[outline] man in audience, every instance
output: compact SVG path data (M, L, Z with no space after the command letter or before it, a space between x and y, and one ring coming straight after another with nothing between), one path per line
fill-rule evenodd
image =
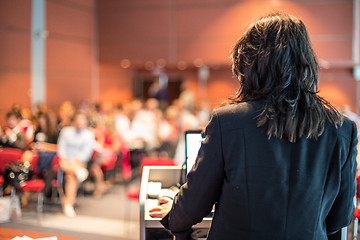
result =
M78 184L84 181L88 177L87 164L91 157L95 141L95 138L93 134L88 128L88 122L86 116L82 113L77 113L74 118L73 126L64 127L61 131L58 141L58 146L59 164L61 168L65 173L65 196L63 204L63 211L66 216L71 217L75 217L74 204L75 204Z
M4 148L17 148L23 150L25 149L26 141L26 137L24 133L21 130L19 123L21 119L21 115L18 113L14 111L9 111L6 115L6 122L7 126L3 129L2 130L0 126L0 145Z

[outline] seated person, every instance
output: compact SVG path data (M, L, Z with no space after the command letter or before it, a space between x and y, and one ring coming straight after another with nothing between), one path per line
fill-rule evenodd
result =
M22 150L26 149L25 148L26 142L26 138L25 134L21 131L21 129L19 125L21 119L21 115L17 112L13 111L9 111L6 115L6 127L2 130L0 126L0 146L4 148L16 148Z
M78 184L83 181L88 177L88 172L86 168L87 164L91 157L93 150L95 139L94 135L88 128L88 122L86 116L82 113L76 113L72 126L65 127L61 130L57 145L58 147L59 165L65 173L65 198L63 204L63 210L65 215L69 217L75 217L76 215L74 207L77 192Z
M117 158L117 152L120 148L119 142L115 131L113 131L110 125L111 119L110 117L105 117L98 121L96 126L93 130L95 136L96 142L94 148L95 152L91 166L91 170L95 178L95 182L96 186L94 193L94 197L101 197L103 193L108 187L109 181L105 183L104 179L104 175L103 171L101 167L108 164L112 161Z
M20 127L21 115L19 111L10 110L6 115L6 126L2 130L0 126L0 147L5 148L15 148L24 151L27 142L25 134ZM10 170L9 169L4 172L4 183L2 187L4 194L9 194L11 190L12 186L17 180L19 183L24 181L24 179L17 179L17 177L10 179L8 176ZM31 151L25 151L20 159L20 163L26 164L26 168L31 169L30 165L33 158ZM31 172L25 177L31 177Z
M33 120L33 116L31 111L30 108L24 107L17 103L16 103L12 105L11 111L15 112L20 115L20 119L19 126L21 130L25 135L26 139L26 144L25 149L28 149L30 144L33 140L34 136L34 128L32 118Z
M44 176L45 184L45 188L44 190L45 196L50 197L52 188L51 181L56 177L56 173L51 167L55 156L57 152L57 148L58 132L56 126L56 122L51 120L51 116L47 113L38 113L36 117L36 129L34 135L34 139L31 145L31 149L38 151L38 157L37 174Z

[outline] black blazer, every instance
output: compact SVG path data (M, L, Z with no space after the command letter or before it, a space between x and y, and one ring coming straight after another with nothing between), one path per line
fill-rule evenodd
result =
M180 238L187 235L191 226L202 221L203 217L207 215L215 204L215 212L208 239L233 239L250 240L265 239L318 240L327 239L327 234L333 234L351 222L354 209L353 200L356 190L356 157L357 133L355 123L346 118L342 126L337 128L327 123L323 134L316 140L303 137L292 143L283 139L273 138L269 139L264 128L256 126L256 117L259 113L260 102L249 102L223 107L215 110L205 132L206 137L201 146L196 163L188 176L188 182L184 184L174 200L172 210L162 221L163 225L172 231L174 235Z

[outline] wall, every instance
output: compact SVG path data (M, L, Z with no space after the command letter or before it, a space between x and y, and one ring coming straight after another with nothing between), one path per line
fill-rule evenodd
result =
M291 0L287 1L275 0L238 1L232 0L219 1L215 0L173 0L169 1L155 0L121 1L111 0L99 1L99 37L100 61L102 65L112 65L116 69L121 68L122 61L130 62L132 70L143 69L150 65L156 66L160 61L168 70L179 64L186 63L188 67L203 63L210 66L210 77L208 82L207 95L213 100L226 98L229 92L235 92L238 87L236 79L223 69L230 65L229 52L231 47L244 31L251 21L269 12L278 11L285 11L302 19L307 27L321 66L320 83L320 94L336 105L348 104L354 111L356 104L356 83L351 74L353 65L352 58L352 30L353 0L321 0L317 1L307 0ZM196 81L196 73L183 72L185 80L191 78ZM344 97L340 98L333 94L335 90ZM194 85L193 89L199 93L199 89ZM227 89L222 92L217 89ZM131 89L131 84L126 86Z
M134 86L133 81L138 72L147 72L151 76L154 66L161 65L168 71L176 69L176 75L188 81L192 90L197 93L197 100L207 99L213 107L238 89L238 81L231 76L229 50L251 21L268 12L282 10L301 18L307 25L314 48L318 55L322 69L320 76L320 94L337 105L348 104L355 110L357 84L352 77L352 0L269 0L220 0L143 0L129 1L107 0L46 0L46 27L49 33L46 42L46 104L55 111L64 100L71 100L76 106L81 100L123 102L133 98ZM5 112L16 102L30 108L31 86L30 57L31 45L31 1L11 0L13 1L0 1L0 96L0 123L3 122ZM205 93L199 88L197 66L204 64L210 66L210 74Z
M47 29L49 33L46 44L46 60L47 98L47 104L50 109L56 110L63 101L70 100L76 105L83 100L97 100L99 84L98 78L97 53L97 27L96 1L92 0L67 0L65 1L53 0L46 1Z
M174 0L170 1L154 0L120 1L112 0L104 0L99 2L100 48L100 62L119 62L123 59L129 59L134 62L141 63L148 61L154 61L163 58L172 64L182 60L192 63L195 59L200 58L207 64L222 64L228 62L228 51L236 40L253 20L267 13L275 11L285 11L302 19L307 26L316 51L319 57L328 61L351 61L352 21L352 0L321 0L317 1L307 0L298 0L284 1L276 0L268 1L262 0L252 1L248 0L240 1L229 0L225 1L211 0Z
M69 100L76 104L85 99L92 100L99 100L99 83L97 53L97 10L95 0L46 0L46 28L49 33L45 43L46 47L45 69L46 77L46 105L55 112L63 101ZM0 81L1 85L0 92L1 97L0 106L0 123L4 124L4 116L13 103L19 103L25 107L31 107L31 79L30 64L31 42L31 13L32 1L14 0L16 1L0 1Z
M13 0L15 1L1 1L0 4L0 84L0 123L4 122L6 112L11 108L12 104L16 102L26 106L30 106L30 26L31 18L30 14L31 8L31 1Z
M114 103L123 103L128 101L132 99L133 95L133 86L132 82L133 76L133 71L130 69L125 69L121 68L119 64L100 64L99 67L100 80L99 85L99 96L98 101L101 102L110 101Z

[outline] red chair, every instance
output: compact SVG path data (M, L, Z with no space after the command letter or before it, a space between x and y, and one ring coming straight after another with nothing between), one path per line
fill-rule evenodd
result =
M43 209L44 199L44 192L45 184L43 180L39 179L30 179L25 182L23 186L22 184L20 188L23 191L35 192L38 194L37 205L37 214L39 223L41 222ZM35 152L33 152L33 157L31 162L31 166L34 174L36 173L39 159L39 155Z
M24 184L20 186L19 190L25 191L34 192L38 194L37 205L37 212L38 222L40 223L42 219L43 205L44 194L44 190L45 184L43 180L39 179L29 179L31 180L27 180ZM33 173L35 174L37 170L38 160L39 156L38 156L37 152L32 152L32 157L31 164Z
M106 163L101 165L101 168L105 176L106 176L106 173L113 171L114 171L116 162L117 160L117 155L116 153L112 151L108 151L108 153L106 155L107 161Z
M121 152L121 161L119 161L119 165L121 168L122 172L122 176L125 181L129 180L131 178L132 174L130 158L130 151L124 144L121 148L120 150Z
M140 177L141 177L144 166L176 166L176 164L175 160L170 158L156 157L146 157L142 159L140 166ZM138 188L129 190L128 192L127 190L126 196L128 199L132 199L139 200L140 191L140 187Z
M356 204L355 210L353 216L354 221L353 235L353 239L356 240L358 235L358 225L360 217L359 201L360 197L360 176L357 176L356 180L357 182L357 192L355 198L355 206Z
M2 188L4 181L3 177L4 176L0 175L0 197L4 196L3 195L3 191Z
M176 166L176 164L175 160L171 158L157 157L146 157L142 159L140 167L141 169L140 176L142 173L143 167L146 166Z
M6 166L7 166L15 162L20 162L20 161L22 157L23 151L19 149L11 148L4 148L0 149L0 172L2 175L5 171Z
M37 192L38 193L37 208L37 212L38 222L40 223L42 219L43 205L44 194L43 192L45 185L44 181L40 179L32 179L34 180L29 180L24 183L24 185L22 185L20 189L23 191Z
M5 172L5 168L13 163L17 163L21 162L24 153L22 150L13 148L2 148L4 149L0 149L0 174L2 174ZM37 152L33 152L27 151L25 152L32 154L31 157L31 163L33 172L35 173L37 169L38 160L38 156Z
M33 179L35 180L30 179L25 182L16 189L24 191L37 192L38 194L38 204L37 209L38 219L40 223L42 217L43 197L44 183L43 181L38 179ZM0 172L4 172L7 165L9 165L13 163L17 163L21 161L23 153L23 151L18 149L4 148L6 149L1 149L0 154ZM38 156L37 153L33 153L32 156L31 165L34 173L36 172L38 160Z
M56 179L54 179L51 181L52 189L52 199L55 199L57 195L58 192L60 200L62 203L65 194L63 189L64 179L64 173L61 169L59 165L59 163L60 157L56 154L51 165L52 170L55 172L56 172Z
M19 162L21 159L23 152L23 151L18 149L12 148L0 148L0 196L4 195L3 194L2 191L2 187L4 182L3 175L5 171L6 167L14 162Z

